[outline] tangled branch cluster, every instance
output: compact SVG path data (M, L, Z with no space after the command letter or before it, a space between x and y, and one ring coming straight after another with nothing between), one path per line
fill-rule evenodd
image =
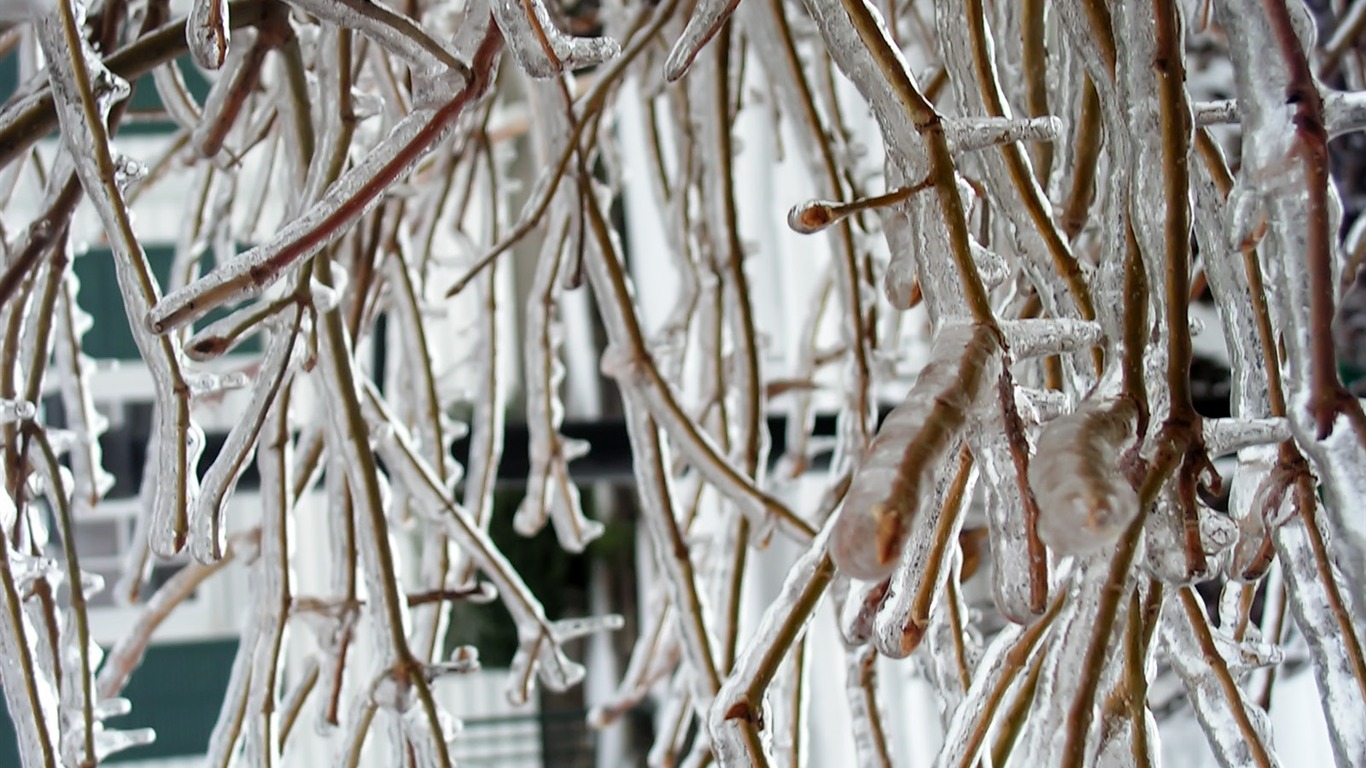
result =
M915 656L939 697L946 736L936 765L1153 765L1161 735L1146 692L1158 669L1175 671L1221 765L1276 765L1267 711L1285 644L1308 648L1338 764L1365 766L1366 414L1340 381L1332 331L1335 308L1366 250L1357 227L1344 236L1327 142L1366 123L1365 69L1357 47L1366 1L1339 2L1320 24L1297 0L938 0L708 0L559 7L544 0L378 3L367 0L192 0L184 18L165 0L56 0L52 8L8 6L0 46L27 78L0 111L5 240L0 288L0 420L3 424L0 676L26 766L90 765L149 736L104 728L154 628L194 586L234 559L249 568L252 600L209 764L282 765L299 711L312 698L339 762L356 765L374 724L406 764L448 766L455 724L433 693L433 680L477 665L474 648L443 654L451 597L496 594L519 631L508 695L524 702L536 681L561 691L585 676L563 644L622 623L619 617L552 621L487 532L504 431L505 357L520 357L531 470L515 526L528 535L551 523L563 548L580 552L603 528L585 511L570 466L587 448L562 434L566 297L588 290L607 341L601 370L615 382L627 421L639 507L660 579L616 697L593 711L602 726L651 695L664 706L651 764L799 764L812 675L844 675L859 765L894 765L874 658ZM85 205L99 217L130 329L156 390L138 545L116 592L135 599L157 558L188 551L196 562L146 601L134 631L104 657L91 638L85 599L101 586L82 571L71 527L108 493L73 267L75 213ZM770 213L738 195L737 116L762 111L818 199L788 199L790 229L822 238L828 263L786 366L767 355L744 227ZM612 212L629 180L636 205L654 206L679 289L662 327L647 327L624 256L638 242ZM130 207L176 174L195 178L169 282L154 277ZM1232 417L1202 418L1191 394L1193 307L1213 304L1233 377ZM296 594L291 519L301 499L320 483L328 502L330 595ZM129 158L117 150L132 81L149 74L176 135L160 158ZM451 392L431 317L458 305L469 309L475 391ZM535 265L517 352L500 345L498 270L519 245ZM763 575L749 560L776 535L804 547L757 623L743 620L745 584ZM251 396L204 472L196 403L243 386ZM823 599L835 604L844 664L805 653L805 632ZM260 520L226 519L225 507L250 461L260 472ZM541 168L520 211L509 209L517 172L500 145L520 140ZM253 336L264 340L253 375L225 374L212 362ZM455 408L471 405L469 466L451 459ZM285 669L282 650L302 622L314 648L306 669ZM789 416L784 456L769 457L769 400ZM201 104L175 61L187 52L214 83ZM822 403L839 410L834 446L811 436ZM415 527L424 542L415 562L400 562L395 534ZM393 362L379 370L365 351L382 336ZM968 602L972 580L990 580L990 606ZM817 499L788 492L804 476L826 489ZM59 397L66 423L53 427L40 404ZM1193 585L1220 587L1214 617ZM879 424L879 395L906 393Z

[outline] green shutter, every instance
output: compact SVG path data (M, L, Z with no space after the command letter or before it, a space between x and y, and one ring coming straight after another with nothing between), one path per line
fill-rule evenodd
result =
M133 92L128 107L134 112L140 113L165 111L150 73L132 82ZM187 89L195 101L202 106L212 85L197 68L190 57L186 55L176 60ZM18 53L13 53L0 59L0 104L7 102L17 92L19 85ZM121 127L118 133L128 135L169 134L177 131L177 126L167 118L147 121L136 120L126 121Z
M204 754L226 690L238 643L232 639L194 643L153 645L149 648L142 664L131 678L123 693L133 704L129 715L107 721L108 728L120 730L148 727L155 728L157 739L152 745L127 750L111 757L109 763ZM19 765L16 739L4 701L0 701L0 766Z
M93 317L94 323L82 339L86 354L99 359L134 361L140 359L118 287L113 254L108 248L93 248L74 260L74 270L80 281L78 304ZM145 250L154 275L161 285L167 285L174 258L174 248L170 246L147 246ZM259 353L261 349L259 337L250 337L235 349L233 353ZM220 309L213 312L195 325L200 328L226 315L228 311Z

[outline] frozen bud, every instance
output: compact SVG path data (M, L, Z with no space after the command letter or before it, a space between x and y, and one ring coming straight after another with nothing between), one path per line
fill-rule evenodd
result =
M1029 480L1039 506L1038 533L1043 542L1061 556L1093 554L1115 542L1139 513L1139 498L1119 467L1120 452L1131 439L1135 428L1132 409L1116 402L1102 403L1087 402L1074 413L1049 422L1039 439L1037 453L1029 468Z
M921 371L906 400L889 415L872 444L868 456L854 478L832 534L831 554L841 571L854 578L869 581L884 580L894 569L913 526L909 524L935 494L934 478L957 447L970 410L996 382L1000 348L994 331L981 325L956 325L939 330L928 365Z
M789 211L787 219L788 225L793 231L803 234L813 234L821 231L843 218L843 213L837 211L838 204L819 200L812 200L795 206Z
M32 402L25 400L0 399L0 424L6 424L21 421L31 420L36 414L36 407Z

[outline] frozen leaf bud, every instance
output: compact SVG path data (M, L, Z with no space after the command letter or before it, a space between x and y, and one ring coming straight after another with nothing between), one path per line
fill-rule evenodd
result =
M869 455L855 477L832 534L831 553L838 567L851 577L871 581L885 579L894 569L911 528L909 523L934 494L934 478L957 445L967 421L968 412L995 380L993 369L1001 351L994 331L983 326L961 325L943 328L936 338L930 362L923 368L905 401L890 413L870 448Z
M838 204L819 200L811 200L793 207L788 214L788 225L793 231L803 234L813 234L821 231L843 218L843 213L837 212Z
M1131 408L1114 402L1098 403L1087 402L1073 413L1050 422L1040 436L1036 455L1029 468L1029 482L1035 493L1039 508L1038 532L1041 540L1061 556L1082 556L1095 553L1115 542L1139 513L1139 500L1136 492L1118 468L1120 452L1133 436L1134 422Z

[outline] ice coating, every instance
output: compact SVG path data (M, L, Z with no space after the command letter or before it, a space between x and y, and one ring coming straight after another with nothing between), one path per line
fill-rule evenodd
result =
M379 437L377 449L395 473L395 480L408 486L426 515L443 528L448 536L462 546L486 577L495 584L501 599L516 622L520 641L509 690L509 699L516 703L526 701L531 676L538 673L543 682L553 690L562 690L582 680L584 669L565 656L560 644L565 628L547 622L542 609L501 553L489 540L487 533L470 519L467 512L446 498L445 490L415 453L410 438L399 429L387 429ZM385 412L377 394L372 391L367 393L366 408L372 412Z
M1230 196L1230 239L1235 243L1247 242L1249 233L1264 217L1268 229L1259 248L1267 282L1280 288L1270 295L1272 322L1283 333L1288 381L1288 416L1294 433L1323 479L1327 511L1334 524L1349 585L1358 600L1366 599L1366 533L1359 516L1347 512L1366 489L1366 474L1359 470L1366 458L1366 436L1347 417L1353 409L1359 415L1362 407L1354 400L1326 411L1323 400L1325 387L1341 386L1334 371L1321 370L1330 363L1317 354L1315 342L1331 330L1323 320L1325 307L1331 310L1340 248L1336 236L1342 211L1336 187L1318 171L1313 158L1325 150L1323 136L1314 133L1314 120L1322 120L1321 87L1311 73L1304 53L1305 37L1312 37L1312 22L1303 8L1282 11L1284 18L1265 8L1257 13L1242 13L1228 3L1215 3L1216 13L1240 48L1233 60L1244 146L1237 184ZM1314 90L1296 99L1293 110L1285 107L1289 91ZM1291 26L1292 40L1279 33L1282 24ZM1297 219L1308 222L1300 227L1289 223Z
M950 719L963 702L982 651L980 635L964 620L970 616L970 608L963 595L961 573L961 558L956 550L951 550L947 556L949 562L944 565L944 588L925 625L923 642L917 650L916 660L922 671L941 693L938 701L941 724L946 727Z
M850 581L842 577L832 589L832 596L837 600L843 594L840 616L840 627L842 639L849 647L857 647L867 644L872 635L874 617L888 589L888 584L885 580L880 582L866 581L852 581L847 589L841 588L841 583Z
M1035 493L1039 508L1038 535L1056 554L1082 556L1093 554L1114 543L1140 512L1137 493L1123 476L1110 470L1117 462L1120 453L1132 437L1133 423L1127 408L1120 402L1098 402L1093 400L1081 405L1077 411L1049 422L1039 438L1034 460L1030 463L1029 482Z
M1031 553L1024 493L1014 475L1014 460L1004 433L988 428L975 430L969 437L969 445L982 474L987 527L993 556L992 586L996 607L1010 620L1023 623L1031 619L1037 607L1030 576L1033 557Z
M1215 629L1209 624L1203 607L1188 590L1182 590L1179 595L1167 601L1162 621L1161 642L1165 657L1181 678L1201 726L1204 730L1221 765L1256 765L1268 767L1281 765L1271 742L1267 712L1248 700L1215 647Z
M984 176L993 200L1004 206L1004 212L1013 224L1021 254L1030 266L1027 271L1049 314L1061 318L1079 316L1085 320L1094 320L1095 314L1089 295L1074 295L1069 302L1061 298L1068 290L1063 280L1051 275L1050 257L1059 270L1077 269L1076 260L1055 221L1048 213L1049 205L1020 142L1029 138L1056 138L1062 127L1058 118L1015 120L997 82L981 82L981 75L997 68L992 52L992 36L985 19L971 17L970 3L941 3L936 5L936 27L943 41L945 67L954 74L954 92L960 110L969 115L990 114L990 120L973 119L957 136L960 151L998 143L1000 150L988 149L975 159L991 171ZM982 40L987 59L978 62L968 36L958 32L965 27Z
M533 0L525 3L520 0L492 0L491 6L495 19L520 67L530 76L536 78L551 78L563 72L603 64L620 54L620 46L616 40L604 37L573 37L565 35L555 25L543 0Z
M178 66L161 66L155 68L152 73L157 93L169 116L180 128L192 131L199 123L201 116L201 109L190 93L182 72Z
M763 614L753 642L748 644L745 652L737 659L735 668L708 708L707 726L716 760L723 766L750 765L741 730L763 721L764 700L750 700L751 686L764 672L770 676L777 670L764 668L773 661L771 654L775 649L800 637L811 617L810 611L798 614L797 627L789 626L794 620L792 609L799 601L815 604L834 575L835 569L828 552L834 517L789 569L778 597Z
M489 71L501 47L501 38L490 33L481 44L472 65L483 67L482 76L473 80L453 99L439 106L416 108L390 129L384 141L330 185L319 201L264 243L249 250L182 289L167 295L146 313L145 328L160 335L200 317L216 307L259 295L264 289L284 275L288 267L312 255L341 237L347 224L365 215L377 205L384 187L405 175L434 147L464 110L486 90L493 72Z
M827 237L837 256L832 270L839 304L844 310L839 334L851 345L853 382L844 389L844 398L839 418L843 425L839 455L846 460L862 450L873 429L872 376L865 322L870 310L872 285L876 278L870 271L866 276L857 264L856 235L847 228L827 229ZM741 4L736 12L744 25L752 44L767 53L766 60L784 62L785 66L769 66L766 71L781 99L796 104L809 98L816 104L816 117L835 110L835 95L819 88L821 78L812 83L799 63L786 55L787 39L790 33L782 6L769 3ZM841 194L844 186L834 165L835 154L848 149L838 135L831 136L818 124L807 120L797 139L806 150L800 153L817 184L817 195L831 197ZM798 439L789 444L800 445L805 437L797 428L799 421L794 418L790 423ZM818 326L819 316L812 316L811 325Z
M632 433L633 470L637 483L648 491L642 498L651 545L662 566L670 600L678 616L684 657L688 668L686 680L694 705L709 704L719 688L720 682L712 648L714 640L704 618L711 613L709 596L697 587L691 561L681 555L680 548L686 547L673 509L672 484L666 471L668 455L659 438L659 429L641 402L629 394L624 402L626 406L627 427Z
M16 423L32 419L37 413L34 403L24 400L0 399L0 423L7 424Z
M1106 601L1107 582L1111 572L1113 552L1106 552L1083 560L1060 587L1067 598L1056 618L1035 693L1036 705L1029 715L1045 727L1028 728L1015 747L1014 758L1022 760L1021 765L1062 765L1066 754L1074 760L1077 752L1068 750L1079 747L1084 761L1091 762L1097 746L1101 723L1099 701L1094 699L1090 708L1078 701L1088 677L1100 676L1099 690L1106 690L1106 681L1117 675L1120 664L1109 664L1100 672L1089 664L1092 647L1100 652L1098 658L1113 659L1123 638L1122 628L1128 614L1128 600L1121 600L1113 604L1112 631L1097 639L1097 620ZM1119 585L1122 594L1128 594L1136 581L1130 568Z
M1366 643L1360 624L1347 619L1354 607L1355 596L1340 587L1337 570L1323 560L1322 533L1309 530L1310 518L1289 511L1289 522L1279 527L1275 535L1275 545L1284 576L1289 606L1309 648L1334 756L1339 763L1349 766L1366 758L1366 706L1359 694L1366 682L1358 674L1361 650ZM1281 503L1289 508L1304 503L1304 499L1288 493Z
M1234 537L1231 524L1227 527L1210 521L1227 519L1199 507L1185 512L1175 491L1169 487L1163 489L1144 523L1144 566L1154 578L1171 585L1188 585L1206 580L1218 570L1218 556L1231 545Z
M1082 351L1099 343L1103 337L1101 327L1095 322L1063 318L1006 321L999 324L1013 359L1018 361L1040 356Z
M602 356L602 371L617 381L623 390L632 392L651 417L678 445L680 451L702 475L758 525L764 528L768 514L775 516L780 529L800 539L811 536L811 527L724 458L713 440L685 416L669 382L665 381L650 356L643 348L645 343L634 308L628 304L602 303L599 309L611 343ZM586 260L588 276L596 291L609 296L630 297L634 289L620 268L619 245L614 236L604 238L596 235L607 234L601 208L594 204L587 207L595 234L594 257Z
M707 0L699 5L688 20L682 33L670 52L665 64L665 78L669 81L676 81L684 75L701 49L713 38L729 18L739 4L741 0Z
M1039 642L1056 618L1058 602L1045 618L1027 630L1018 625L1011 625L997 635L983 652L963 701L954 711L945 727L945 739L934 763L937 768L956 766L963 768L976 764L985 742L985 728L993 718L992 707L998 706L1008 688L1019 694L1019 678L1025 663L1042 663L1036 656Z
M433 37L419 24L407 16L394 11L385 4L368 0L291 0L290 5L310 14L347 28L359 31L391 53L406 61L416 72L425 73L450 69L463 76L465 68L447 46Z
M252 28L239 32L236 44L213 69L222 69L203 106L202 113L191 134L191 145L203 156L212 157L222 149L227 136L228 128L233 124L237 111L242 108L245 95L255 88L264 59L273 42L268 36Z
M187 545L198 556L146 605L102 680L115 694L169 608L215 574L246 573L252 607L213 756L264 765L291 761L285 738L296 719L318 720L325 751L344 765L383 745L406 745L415 764L447 765L454 722L423 700L423 684L473 664L439 657L453 601L504 597L518 621L512 696L528 698L533 675L557 688L583 675L558 646L616 621L554 622L541 613L486 531L504 431L527 415L532 483L516 527L528 533L553 521L564 549L580 549L594 532L569 465L585 446L564 438L565 403L624 404L636 483L643 615L624 676L609 668L589 685L595 721L606 724L648 699L657 714L652 764L820 764L850 709L851 761L899 766L944 724L943 765L1143 762L1156 754L1157 727L1191 710L1141 706L1140 687L1162 695L1179 672L1151 654L1187 619L1170 609L1189 581L1228 576L1214 651L1184 658L1205 693L1258 704L1308 647L1340 763L1360 763L1359 515L1361 454L1345 399L1324 441L1312 304L1340 294L1366 227L1336 244L1340 203L1291 134L1314 125L1279 70L1303 63L1325 75L1360 52L1312 47L1311 19L1298 4L1220 5L1229 27L1204 29L1192 4L1076 0L938 3L913 10L859 0L612 4L590 8L485 1L400 10L366 2L300 0L285 14L237 3L215 103L202 114L161 57L187 33L184 18L85 48L105 32L70 5L39 71L30 45L16 46L20 89L0 114L1 196L7 228L37 201L41 216L2 254L7 403L48 403L60 387L68 431L52 429L55 407L0 426L23 442L44 434L72 466L13 484L20 509L3 511L38 676L61 679L56 740L65 759L86 747L58 616L68 621L36 495L72 490L71 508L89 514L104 494L96 399L66 259L109 241L124 268L118 291L137 319L205 265L233 263L236 243L265 246L311 211L339 174L363 187L295 242L323 235L328 245L290 255L257 303L190 341L193 356L257 355L234 344L265 324L265 355L217 363L252 371L251 401L195 500L194 454L205 440L187 417L237 378L184 365L186 322L159 341L134 328L154 383L154 436L118 599L138 597L159 553ZM809 566L813 533L912 477L919 491L884 580L831 576L846 650L838 648L814 578L776 592L794 562ZM1201 300L1171 292L1163 258L1184 253L1189 202L1197 251L1178 267L1205 277L1219 314L1195 344L1233 369L1232 417L1180 421L1171 349L1172 307ZM910 474L869 450L878 416L970 319L992 334L989 363L949 361L988 374L981 390L944 378L908 432L953 434ZM1108 514L1138 486L1153 500L1140 539L1088 532L1095 555L1045 551L1032 526L1030 464L1064 477L1044 492L1082 494L1063 517ZM140 142L112 148L101 126L150 66L171 119L204 150L229 137L212 162L178 148L147 158ZM170 281L158 287L138 261L148 236L122 210L185 168L198 179ZM461 117L434 128L438 146L393 180L367 159L405 119L442 110L497 64L484 39L507 35L515 61ZM226 538L213 515L254 446L262 465L261 526L251 542ZM1240 762L1236 708L1205 697L1210 742L1225 762ZM323 475L316 546L291 553L288 522ZM1182 63L1156 46L1153 14L1171 13L1191 58L1174 91L1160 78ZM1322 121L1329 136L1362 123L1360 93L1325 94ZM1304 290L1314 237L1329 232L1329 290ZM1150 576L1169 587L1138 621L1105 606L1110 597L1147 599ZM66 188L93 201L103 234L61 212ZM786 416L786 454L771 472L765 415ZM1237 145L1220 120L1249 136L1237 183L1221 154ZM535 275L504 263L522 238L540 252ZM608 48L621 39L622 56L575 79L566 72ZM68 146L51 169L36 142L61 127ZM288 595L290 564L310 560L305 582L323 594ZM1176 146L1189 157L1189 190L1169 189ZM301 665L284 631L294 617L309 631ZM792 218L824 237L792 238L781 217L804 199ZM1225 516L1203 453L1232 487ZM450 455L469 418L468 474ZM732 699L715 734L709 716L719 691ZM271 344L297 323L296 359ZM946 490L961 476L975 489L955 506ZM519 184L533 191L521 214L506 207ZM257 63L266 36L284 31L288 41ZM1171 445L1190 452L1174 468L1157 461ZM546 150L514 164L528 134ZM598 316L611 344L580 332ZM906 694L911 675L934 682L921 696ZM909 668L877 659L915 649ZM49 190L35 198L30 177L47 173ZM1148 647L1127 659L1135 632ZM1091 420L1111 408L1118 427Z
M854 724L854 746L858 765L876 765L886 761L889 750L884 734L874 727L882 706L878 699L878 691L876 670L877 654L871 646L845 649L845 692Z
M0 579L7 608L4 618L0 623L0 678L9 711L32 713L32 717L16 721L16 734L20 759L25 768L56 764L58 725L58 694L50 676L42 674L36 663L37 651L35 628L27 613L22 608L17 575L12 569L17 553L4 541L6 550L0 563ZM15 513L8 498L4 495L0 507L0 518L13 518Z
M210 70L216 70L223 66L228 56L231 36L228 26L228 0L193 0L189 17L186 23L186 37L191 54L199 65Z

